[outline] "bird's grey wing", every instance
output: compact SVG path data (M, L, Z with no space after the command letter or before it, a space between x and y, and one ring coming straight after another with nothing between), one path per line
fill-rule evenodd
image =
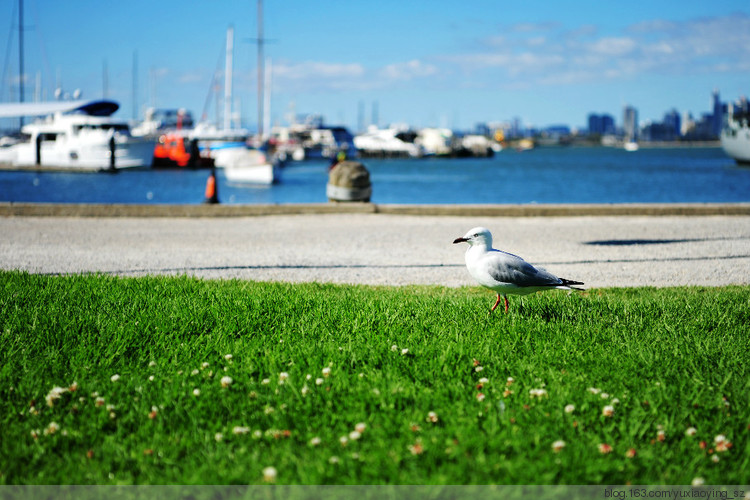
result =
M488 261L487 269L489 274L494 280L504 283L510 283L522 287L533 287L556 286L561 285L562 281L558 278L545 270L536 268L521 258L515 255L500 251L490 252L487 256Z

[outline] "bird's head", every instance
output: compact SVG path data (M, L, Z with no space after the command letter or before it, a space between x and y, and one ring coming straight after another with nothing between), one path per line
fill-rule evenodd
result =
M483 227L475 227L467 232L463 237L457 238L453 241L454 244L463 242L467 242L472 246L479 245L488 248L492 248L492 236L489 230Z

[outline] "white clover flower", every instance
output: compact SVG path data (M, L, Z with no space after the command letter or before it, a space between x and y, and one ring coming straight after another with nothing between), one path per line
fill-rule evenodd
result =
M227 361L231 361L233 359L233 355L231 354L226 354L224 357L225 360Z
M201 391L200 390L199 388L194 388L192 392L193 396L197 397L200 396Z
M336 456L331 456L329 459L329 463L334 465L339 463L339 458Z
M289 379L289 374L286 372L280 372L279 375L279 384L282 385L286 382L285 381Z
M263 477L264 481L269 482L273 482L276 480L277 476L277 471L274 467L270 466L269 467L265 467L262 472L263 472Z
M236 435L242 435L246 434L250 431L249 427L241 426L236 426L232 428L232 433Z
M483 385L489 383L489 379L485 377L483 377L478 380L478 383Z
M310 380L312 379L312 375L310 374L306 374L305 379L309 381Z
M208 362L204 362L201 364L201 368L204 369L209 367L210 366Z
M222 387L225 388L229 387L233 382L233 379L229 376L225 376L221 378L220 382Z
M197 369L193 369L191 372L191 375L194 376L199 374L200 372L201 371Z
M313 437L309 442L310 446L317 446L321 444L321 438L317 437Z
M475 372L478 372L476 373L483 371L484 368L480 365L481 366L476 366L475 368Z
M318 378L315 380L315 384L318 385L322 385L324 383L324 379L322 378Z
M614 415L615 411L613 406L609 405L606 405L602 410L602 415L606 417L611 417Z
M355 430L360 433L362 433L366 430L366 426L367 427L365 423L360 422L355 425Z
M432 411L431 410L428 414L427 418L426 420L430 422L434 423L438 422L438 416L436 412Z
M310 390L306 384L301 388L300 393L304 396L308 394Z
M401 350L401 355L405 355L409 353L409 349L408 348L404 348L402 349Z
M349 439L353 441L360 439L361 435L362 434L358 431L354 430L349 433Z
M270 384L270 379L268 378L264 378L261 382L262 385L266 385Z
M696 477L692 480L691 485L691 486L696 487L702 486L705 484L705 480L701 477Z
M398 351L398 347L395 343L394 345L392 345L390 349L391 349L392 352L396 352Z
M605 392L602 392L600 395L601 398L603 399L607 399L609 398L609 394Z
M476 396L477 400L480 402L484 401L485 397L486 396L482 393L478 393Z
M688 427L690 428L686 429L685 434L688 436L692 436L696 435L697 431L698 430L694 427Z
M601 389L593 387L590 387L586 390L592 394L596 395L600 393L601 391Z
M218 432L217 432L214 437L217 442L222 442L224 437L222 433Z
M329 367L324 367L322 370L322 374L324 377L328 377L329 376L331 372L331 368Z
M155 377L153 376L155 375L150 375L148 378L149 381L153 381Z
M53 422L50 422L46 429L45 428L44 433L45 435L50 434L55 434L58 430L59 432L60 426L56 422L52 421Z
M116 382L120 379L120 375L119 374L115 374L111 376L111 380L112 382Z
M348 442L348 437L346 436L341 436L339 439L340 442L342 446L346 446Z
M60 387L53 387L50 391L45 398L48 406L53 407L55 403L64 393L68 392L69 389Z
M97 396L95 399L95 406L99 407L104 405L105 403L105 399Z
M566 445L565 441L561 440L556 441L551 444L553 451L556 453L560 452Z
M154 367L158 364L153 360L151 361L150 361L148 366L150 367Z
M565 414L566 413L572 413L575 411L575 407L573 404L569 404L564 407Z
M546 390L542 388L537 388L539 389L532 389L529 391L530 397L535 398L533 397L539 398L548 396L548 394Z
M263 434L261 430L257 429L252 433L252 437L257 440L257 439L261 439L263 436Z

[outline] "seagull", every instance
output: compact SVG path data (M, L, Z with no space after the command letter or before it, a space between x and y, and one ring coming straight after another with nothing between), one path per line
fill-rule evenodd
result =
M583 290L572 286L585 284L581 282L559 278L543 269L534 267L518 256L492 248L492 236L489 230L483 227L476 227L467 232L465 236L454 239L453 244L465 242L470 243L465 255L466 266L472 277L481 285L492 290L497 293L497 301L491 309L490 314L496 309L502 297L505 302L505 311L507 314L509 306L507 294L523 295L542 290L556 289L571 290Z

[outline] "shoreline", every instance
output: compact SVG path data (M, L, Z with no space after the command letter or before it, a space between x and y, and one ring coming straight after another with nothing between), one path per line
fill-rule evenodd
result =
M265 204L188 204L183 205L165 204L89 204L0 202L0 217L124 217L147 218L151 217L204 218L247 217L281 215L370 214L425 216L516 217L624 216L750 216L750 202L736 203L634 203L612 204L536 204L424 205L355 203Z

